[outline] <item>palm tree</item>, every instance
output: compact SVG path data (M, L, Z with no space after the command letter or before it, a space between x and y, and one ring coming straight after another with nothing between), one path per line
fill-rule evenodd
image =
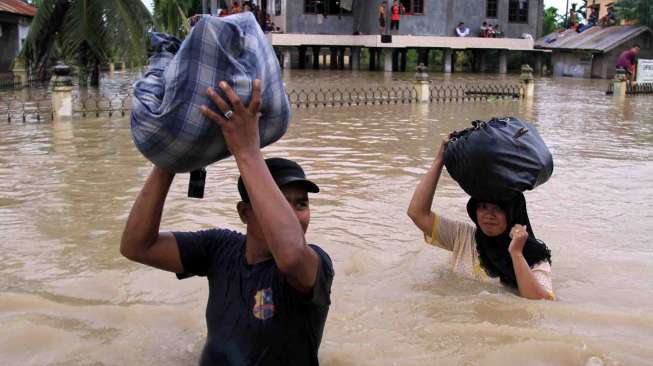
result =
M154 0L154 21L158 30L165 32L180 38L183 38L189 33L188 18L193 15L203 13L203 4L201 0Z
M145 59L146 45L146 33L152 25L151 15L141 1L131 0L37 0L38 12L32 23L21 55L27 62L31 71L39 77L44 78L49 74L48 69L58 59L63 59L67 62L77 64L79 68L80 85L86 85L90 70L91 86L99 86L99 69L101 64L112 61L112 58L125 55L131 60L141 62Z

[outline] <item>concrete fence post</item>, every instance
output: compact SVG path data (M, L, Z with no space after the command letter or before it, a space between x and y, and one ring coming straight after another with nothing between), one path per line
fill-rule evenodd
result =
M624 69L617 69L613 79L613 96L617 98L625 98L627 90L627 77L626 73Z
M19 84L20 88L27 86L28 82L28 74L26 66L24 61L21 57L17 57L15 60L13 69L12 70L14 77L18 79Z
M415 86L417 93L417 102L422 103L428 103L430 100L430 92L427 70L423 63L419 63L416 68L415 79Z
M52 105L55 121L72 118L72 91L73 87L72 80L70 76L71 71L70 67L59 61L54 68L54 76L51 83L52 91Z
M520 82L523 88L524 92L523 97L526 99L532 98L534 94L534 86L533 69L528 64L524 64L521 68Z

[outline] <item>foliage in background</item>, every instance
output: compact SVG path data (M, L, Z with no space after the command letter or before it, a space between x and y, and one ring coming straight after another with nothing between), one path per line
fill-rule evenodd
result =
M154 20L157 30L163 32L170 34L182 39L186 36L189 31L187 19L193 15L202 13L202 4L201 0L154 0Z
M33 20L21 54L35 77L44 78L48 76L50 67L58 60L77 65L79 69L80 85L86 85L90 73L91 85L99 86L99 69L102 64L116 60L134 61L138 63L144 61L146 48L146 34L151 26L151 15L141 1L129 0L35 0L39 10Z
M564 17L558 13L558 9L555 7L549 7L544 10L543 30L543 34L547 35L552 33L558 29L562 28L564 21Z
M640 24L646 25L653 30L653 0L622 0L617 3L614 6L618 19L623 19L631 21L639 20Z

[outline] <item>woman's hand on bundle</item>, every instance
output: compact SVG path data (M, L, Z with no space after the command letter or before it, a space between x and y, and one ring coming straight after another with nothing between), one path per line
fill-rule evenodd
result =
M447 136L442 136L442 140L437 154L435 160L436 161L442 163L444 162L444 155L449 142L449 135L445 135Z
M220 87L229 100L230 105L225 102L211 87L206 90L209 97L222 112L223 116L214 112L206 106L201 107L202 114L220 126L229 150L236 157L245 154L252 153L256 154L260 153L260 141L258 119L259 121L259 111L261 103L261 84L258 79L253 82L253 91L251 101L248 106L244 105L240 98L230 86L224 81L220 83Z
M521 254L529 235L528 236L527 226L515 224L511 230L509 235L512 240L511 241L508 250L510 254Z

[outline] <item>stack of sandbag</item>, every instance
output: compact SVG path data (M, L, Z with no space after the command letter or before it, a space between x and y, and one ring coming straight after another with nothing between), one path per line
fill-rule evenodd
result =
M196 23L188 37L182 42L173 37L159 33L153 33L150 38L154 53L150 59L148 69L143 78L135 84L131 124L133 141L141 153L156 165L171 172L186 172L198 169L230 155L219 127L200 113L200 107L205 104L216 112L221 113L206 95L207 88L212 87L227 101L226 97L218 87L219 82L224 80L233 88L246 106L250 102L254 79L260 79L262 92L261 116L259 124L261 145L265 146L279 140L287 130L290 119L290 107L283 84L280 67L274 51L251 12L223 17L206 16Z
M553 160L550 151L534 127L528 123L513 117L495 118L488 121L473 121L471 127L459 132L455 132L450 135L450 141L445 152L444 162L448 172L467 194L481 201L494 202L506 201L527 190L531 190L549 179L553 171Z

